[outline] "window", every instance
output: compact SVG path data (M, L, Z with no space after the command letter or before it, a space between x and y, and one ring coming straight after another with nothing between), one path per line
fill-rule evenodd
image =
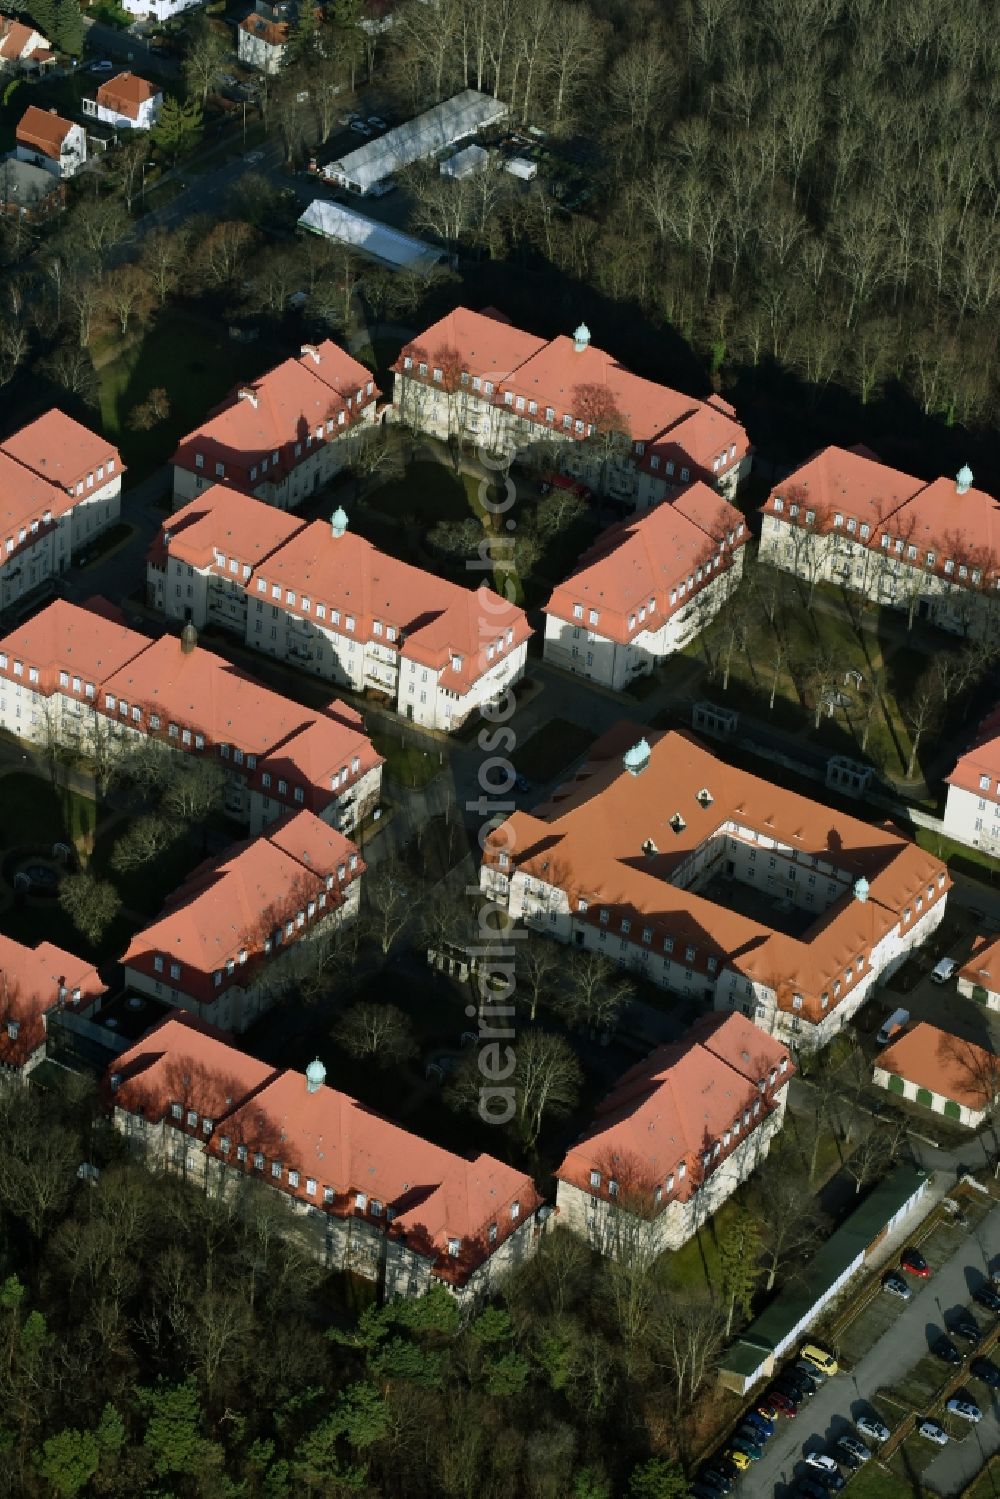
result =
M186 1121L189 1127L196 1127L198 1122L198 1116L197 1112L193 1110L189 1110L187 1113Z
M175 963L170 963L170 977L175 980L179 980L181 976L181 968L179 964Z
M299 1171L290 1169L288 1173L288 1182L290 1187L297 1188L299 1184Z
M370 1212L372 1216L377 1218L382 1216L383 1209L383 1205L381 1201L374 1199L372 1199L369 1205Z
M591 1170L590 1175L590 1185L594 1188L599 1188L601 1184L601 1173L596 1170Z
M355 1195L355 1208L359 1211L365 1211L367 1204L367 1195L361 1192L357 1192Z
M517 1220L520 1215L520 1202L516 1200L510 1204L510 1216L512 1220Z
M178 1103L171 1103L171 1117L177 1120L181 1120L183 1113L182 1106Z
M282 1174L282 1166L280 1162L274 1161L271 1166L271 1173L273 1178L280 1179Z
M253 1159L253 1163L254 1169L263 1170L265 1162L263 1152L255 1152Z
M164 969L164 961L162 956L155 956L153 961L154 963L154 971L162 973Z

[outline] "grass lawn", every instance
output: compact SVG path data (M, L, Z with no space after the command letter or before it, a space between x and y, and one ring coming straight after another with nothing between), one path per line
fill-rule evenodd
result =
M991 879L1000 869L998 861L983 851L958 843L931 829L916 826L912 831L912 835L918 845L943 860L948 864L981 880L986 872Z
M0 818L0 851L26 844L42 846L62 841L74 842L93 833L97 818L97 809L94 800L62 787L55 787L47 780L22 772L15 772L0 779L0 802L3 808Z
M546 724L515 750L515 761L518 772L531 781L542 784L550 780L586 750L594 740L591 732L568 720L556 719Z
M951 1374L951 1366L928 1353L893 1385L892 1394L902 1404L918 1413L926 1412L935 1402Z
M719 1239L739 1211L739 1199L730 1199L677 1251L667 1251L659 1259L657 1269L669 1290L686 1294L711 1292L719 1287L721 1278L718 1245Z
M859 1470L851 1479L850 1492L852 1499L920 1499L922 1487L885 1470L873 1460Z
M964 1491L963 1499L1000 1499L1000 1456L996 1456L987 1465L969 1487Z
M440 520L462 520L468 518L470 508L466 490L461 477L443 463L418 461L407 468L403 476L390 479L381 485L368 491L365 497L367 504L398 521L409 518L428 529Z
M217 404L240 378L251 378L274 362L274 351L257 344L234 346L228 338L222 318L213 326L175 310L135 337L104 339L93 351L98 380L103 431L121 448L133 484L163 463L180 437L206 418L210 409ZM128 417L135 406L145 400L155 386L166 389L170 405L170 415L147 432L131 431Z
M414 745L400 742L399 731L375 726L370 729L370 737L377 751L385 760L385 774L401 785L410 788L424 787L441 769L439 754L428 752Z

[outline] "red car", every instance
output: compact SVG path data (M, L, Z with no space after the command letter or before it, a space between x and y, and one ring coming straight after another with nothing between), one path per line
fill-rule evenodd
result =
M545 476L538 486L540 492L543 496L548 494L554 489L560 489L567 490L580 499L589 502L593 499L593 492L588 486L574 479L569 475L554 472Z
M758 1414L769 1420L773 1421L779 1413L778 1408L772 1397L762 1397L756 1401L755 1409Z
M910 1274L923 1279L929 1278L932 1272L926 1261L919 1251L911 1247L903 1251L900 1262L902 1268Z
M772 1390L767 1393L765 1400L767 1406L773 1408L776 1412L789 1418L795 1417L797 1413L797 1408L788 1398L779 1391Z

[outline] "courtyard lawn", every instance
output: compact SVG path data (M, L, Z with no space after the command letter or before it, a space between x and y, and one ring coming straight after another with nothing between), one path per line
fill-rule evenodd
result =
M985 852L954 841L931 829L916 826L912 831L912 835L918 846L930 852L950 866L954 866L961 870L965 864L975 866L970 872L976 878L982 879L986 872L989 876L991 884L998 868L997 860Z
M274 350L258 344L236 345L228 339L222 317L213 324L176 312L153 323L145 332L123 338L106 338L94 346L93 356L99 384L99 394L103 431L120 446L133 484L165 461L181 436L199 424L239 380L251 378L275 362ZM166 390L170 406L169 415L147 431L133 431L129 421L132 410L160 386Z
M544 784L568 766L590 747L594 738L593 733L568 720L554 719L546 724L515 750L514 759L517 772L533 783Z
M384 773L400 785L411 789L426 786L441 769L440 755L405 742L405 730L395 730L388 727L375 726L370 729L370 738L377 751L385 760Z
M46 846L62 841L74 843L93 834L97 819L97 808L93 799L26 772L15 772L0 779L0 850L26 845Z
M410 520L426 531L440 520L460 521L469 517L470 509L466 489L462 481L446 463L421 460L409 466L401 477L394 477L366 492L366 504L398 521Z
M905 1480L882 1468L876 1461L868 1463L852 1477L850 1488L852 1499L921 1499L922 1486L911 1480Z

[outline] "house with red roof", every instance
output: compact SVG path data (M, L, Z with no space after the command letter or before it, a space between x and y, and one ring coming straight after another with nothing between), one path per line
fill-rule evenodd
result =
M40 942L32 948L0 933L0 1075L24 1077L45 1057L48 1017L64 1009L82 1013L91 1007L107 990L93 965L48 942Z
M283 1200L320 1261L330 1269L350 1270L376 1283L381 1299L421 1294L435 1284L445 1285L461 1302L471 1303L493 1290L501 1275L532 1255L537 1241L541 1200L529 1176L487 1155L463 1158L421 1139L326 1085L324 1067L317 1059L303 1073L273 1069L237 1051L216 1028L181 1015L164 1021L116 1061L106 1081L115 1124L141 1158L204 1183L211 1193L230 1195L256 1185Z
M241 63L270 75L276 74L280 70L289 38L289 22L254 11L241 20L237 29L237 55Z
M119 519L122 469L119 451L104 438L54 408L0 442L0 612L45 582L67 571L74 557Z
M531 812L516 811L485 837L480 887L515 920L575 948L593 951L660 986L725 1012L741 1012L767 1033L804 1051L823 1045L846 1024L878 982L897 968L942 920L951 880L944 864L887 825L875 827L719 760L688 733L662 731L641 737L637 727L623 722L599 740L576 775Z
M18 159L29 162L46 170L61 179L74 176L86 162L86 133L83 126L63 118L53 109L45 110L31 104L25 111L17 125L15 133L15 148Z
M256 834L289 811L304 809L342 831L351 831L379 803L382 762L364 731L360 714L334 700L324 710L308 709L264 687L220 657L199 646L192 628L180 639L166 635L155 641L129 628L97 599L84 608L58 599L0 641L0 725L22 741L71 745L85 756L99 738L105 752L149 741L192 760L211 757L227 771L226 811Z
M150 600L172 619L218 624L240 636L251 649L289 663L315 675L391 702L400 714L424 726L449 731L457 728L482 704L497 702L524 673L530 628L523 611L486 587L467 589L387 555L350 530L347 514L339 507L330 522L301 523L254 499L215 485L168 519L147 558L147 590Z
M139 991L228 1030L244 1031L299 979L311 960L310 945L354 921L358 914L363 863L353 843L314 814L305 810L287 815L255 839L233 846L223 857L205 862L171 895L159 916L134 936L122 959L127 983Z
M0 14L0 71L7 72L21 71L30 72L39 72L55 63L56 59L50 43L31 23L17 17Z
M237 387L205 423L184 437L173 455L175 508L185 504L216 484L226 485L282 509L293 509L346 466L362 429L373 424L378 393L370 371L329 339L315 345L303 345L299 358L290 358L253 381Z
M594 1121L569 1151L556 1172L558 1220L609 1257L654 1256L685 1244L765 1158L784 1120L789 1083L794 1070L788 1049L740 1014L705 1016L675 1043L662 1046L622 1076L597 1109Z
M959 993L996 1012L1000 1012L1000 938L979 934L975 938L970 956L960 967L957 978L957 986Z
M157 122L163 102L163 92L154 84L131 72L123 72L99 85L94 99L85 98L81 101L84 114L106 124L123 129L152 129Z
M961 753L946 780L948 788L941 830L950 838L967 846L980 849L993 857L1000 858L1000 706L992 711L980 725L970 746Z
M645 510L698 478L731 498L751 463L751 447L732 407L716 394L700 400L630 373L610 355L592 345L589 330L582 324L572 336L545 340L515 328L495 308L479 313L460 306L405 346L394 366L393 406L398 420L420 432L534 459L571 475L630 509Z
M953 481L942 477L929 483L887 467L867 449L827 447L777 485L763 507L759 559L797 575L811 586L824 581L864 595L872 604L907 611L910 624L919 618L955 634L995 638L1000 631L1000 503L992 496L973 487L973 473L965 466Z
M741 579L747 530L742 514L700 480L646 514L622 522L605 531L581 558L574 573L555 589L546 607L544 659L607 687L620 690L693 639L722 609Z
M901 1036L879 1054L873 1073L873 1082L889 1092L974 1129L979 1129L1000 1098L1000 1057L993 1051L926 1022L920 1022L907 1028Z

